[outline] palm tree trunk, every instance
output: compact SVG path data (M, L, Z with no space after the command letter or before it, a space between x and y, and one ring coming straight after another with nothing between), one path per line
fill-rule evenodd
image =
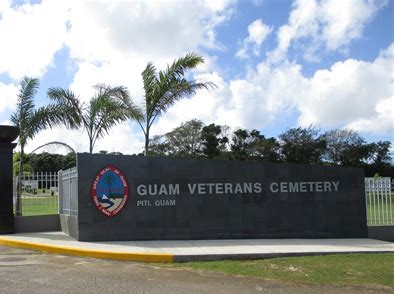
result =
M145 139L145 154L143 155L148 156L149 142L149 121L147 120L146 128Z
M93 142L92 138L89 138L89 151L91 155L93 151Z

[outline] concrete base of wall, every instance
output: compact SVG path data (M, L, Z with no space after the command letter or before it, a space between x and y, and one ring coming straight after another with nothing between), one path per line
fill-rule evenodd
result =
M60 214L60 226L63 233L67 234L72 237L78 240L78 219L76 216L72 216L68 215Z
M370 226L372 227L368 227L368 237L374 239L382 240L387 241L394 242L394 226Z
M45 215L41 216L15 216L15 233L41 232L58 231L60 230L60 222L59 215Z

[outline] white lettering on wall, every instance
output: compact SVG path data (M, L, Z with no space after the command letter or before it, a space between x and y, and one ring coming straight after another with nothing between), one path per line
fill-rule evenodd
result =
M340 183L339 181L310 181L306 182L274 182L270 184L269 188L271 193L293 193L326 192L338 192Z

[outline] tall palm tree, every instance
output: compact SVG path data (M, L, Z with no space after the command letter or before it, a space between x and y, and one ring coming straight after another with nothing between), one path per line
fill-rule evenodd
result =
M34 97L37 92L39 85L39 80L34 78L25 77L21 79L16 110L11 116L11 121L13 125L20 128L20 133L18 141L20 148L19 175L23 175L24 158L25 154L24 151L27 141L34 138L41 130L61 124L65 122L64 119L65 118L63 110L57 104L51 104L35 109ZM21 215L21 186L19 182L16 205L16 211L17 215Z
M127 89L123 86L111 87L103 84L99 84L93 87L96 89L96 94L92 97L88 103L81 102L77 96L72 91L59 88L50 88L47 94L49 98L53 100L69 114L68 119L69 126L82 126L85 130L89 138L89 152L92 153L96 142L100 138L109 133L110 129L121 122L130 118L135 119L140 119L141 114L137 107L132 102Z
M145 102L142 119L137 120L145 136L145 157L148 153L150 129L157 117L161 116L163 112L167 111L175 102L183 98L195 94L197 90L203 88L208 89L215 86L215 84L208 82L200 82L193 80L187 80L185 77L187 71L192 69L204 62L203 58L195 53L190 53L178 59L174 60L174 62L164 70L157 72L157 70L153 64L149 62L142 73L143 83L145 94Z

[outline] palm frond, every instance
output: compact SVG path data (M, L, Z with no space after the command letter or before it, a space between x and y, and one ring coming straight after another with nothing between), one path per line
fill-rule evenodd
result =
M157 86L158 80L157 75L157 71L153 64L149 62L146 67L142 73L144 92L145 90L145 105L147 117L153 112L154 107L155 103L153 98L157 95L155 93L157 90Z
M88 133L94 145L97 140L98 139L109 133L110 129L122 121L127 120L130 116L129 109L126 108L126 102L132 103L128 100L128 95L124 87L116 87L114 88L108 88L103 92L104 88L101 88L97 91L102 95L91 98L89 110L89 118L90 124Z
M35 110L29 120L29 125L25 129L25 133L27 138L31 139L39 132L47 128L52 128L61 125L64 121L64 113L62 112L62 108L54 104L48 105Z
M34 78L25 77L20 80L20 89L19 89L17 105L15 112L11 116L11 122L16 126L20 127L22 129L26 125L26 121L32 114L34 110L35 105L33 100L39 86L39 80Z
M56 105L58 105L63 113L63 122L67 127L71 128L75 128L80 127L81 123L85 123L83 120L83 114L84 104L80 102L80 100L75 95L72 91L64 89L57 87L53 87L48 89L47 95L50 99L54 101Z
M168 67L165 73L165 75L169 77L173 76L178 79L184 77L185 72L194 68L198 65L204 62L204 59L199 55L193 52L191 52L182 57L177 59L173 62L171 66Z
M210 82L203 82L189 81L184 78L186 71L193 69L199 64L204 62L204 59L196 53L189 53L184 56L175 60L165 71L159 71L156 75L156 79L150 78L153 83L145 83L150 87L148 92L145 87L145 94L147 102L146 115L149 125L152 125L153 121L177 101L186 96L187 97L193 95L199 89L203 88L207 89L215 87L216 85Z
M167 91L159 96L160 98L157 103L155 109L153 113L152 118L150 125L152 125L155 119L160 116L164 112L166 112L170 107L183 98L193 96L199 89L207 89L207 90L217 87L214 83L210 82L206 82L188 81L185 79L181 79L183 80L173 81L168 87Z

